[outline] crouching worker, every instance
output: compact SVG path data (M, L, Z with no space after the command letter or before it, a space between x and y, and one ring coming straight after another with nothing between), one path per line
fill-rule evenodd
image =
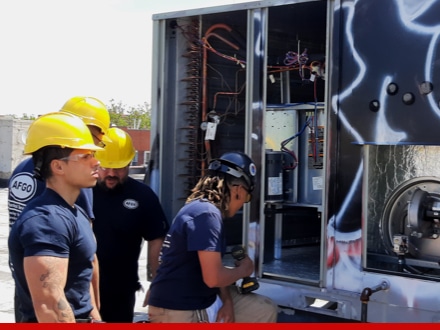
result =
M58 112L46 114L38 118L30 125L24 149L24 154L31 154L35 167L34 174L46 182L46 188L43 193L28 204L12 226L8 241L10 267L20 303L21 322L73 322L93 319L100 320L99 311L94 307L93 290L91 283L94 256L96 252L96 242L89 219L85 211L75 203L82 188L91 188L97 183L99 162L94 158L94 152L103 149L95 145L91 132L83 121L78 117L67 113Z
M155 277L150 286L150 295L148 303L149 320L153 323L157 322L162 323L168 322L179 323L206 322L277 322L277 307L270 298L255 293L239 294L234 282L251 275L254 269L252 260L247 256L236 263L236 267L232 268L225 267L221 261L226 249L223 219L234 216L241 207L251 199L251 194L255 184L256 167L252 160L246 155L240 152L231 152L224 155L210 163L208 174L201 178L192 191L185 204L180 210L173 221L162 246L160 264Z

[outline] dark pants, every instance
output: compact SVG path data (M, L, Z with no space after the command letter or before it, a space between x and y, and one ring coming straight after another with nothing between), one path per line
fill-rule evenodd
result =
M21 322L22 318L20 310L20 303L19 298L17 294L17 290L15 287L14 294L14 308L15 322L17 323Z
M100 293L100 306L101 304L100 313L103 321L107 323L133 323L135 301L136 301L135 292L128 290L125 292L119 292L112 290L101 288Z

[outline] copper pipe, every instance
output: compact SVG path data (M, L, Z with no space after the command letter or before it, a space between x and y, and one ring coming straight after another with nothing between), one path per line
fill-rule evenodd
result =
M214 95L213 110L215 110L217 100L217 96L220 95L238 95L242 92L241 91L239 92L218 92Z
M239 49L239 47L221 36L215 33L211 33L207 35L205 35L205 40L206 40L210 37L214 36L216 37L230 46L234 49L238 51Z
M208 55L206 46L203 46L202 78L202 122L207 121L207 59ZM211 32L217 29L223 29L231 33L232 28L225 24L219 23L220 24L215 24L208 28L202 40L205 45L210 37L216 37L230 46L236 50L240 48L233 44L217 34ZM210 157L210 145L209 141L205 141L204 145L208 156L208 161ZM205 163L206 162L202 161L201 168L201 172L202 176L204 175Z

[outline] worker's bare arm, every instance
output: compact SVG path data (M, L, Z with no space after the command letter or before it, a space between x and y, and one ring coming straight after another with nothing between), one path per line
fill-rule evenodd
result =
M24 258L24 270L37 319L39 323L44 322L75 322L75 318L72 310L68 302L64 293L64 288L66 283L68 266L69 259L49 256L33 256Z

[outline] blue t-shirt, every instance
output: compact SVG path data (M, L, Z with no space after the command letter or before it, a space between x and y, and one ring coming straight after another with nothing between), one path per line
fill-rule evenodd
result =
M161 262L156 275L150 286L150 293L149 304L153 306L176 310L192 310L208 308L214 302L219 291L219 288L210 288L204 283L197 251L210 251L219 252L223 255L226 249L226 245L222 218L220 210L211 203L203 200L195 200L183 206L174 219L161 250Z
M95 217L93 228L97 241L97 255L99 262L101 291L107 289L114 291L133 292L139 288L138 263L143 239L148 241L164 237L169 227L164 211L157 196L150 187L128 176L124 184L110 191L98 184L93 189L94 211Z
M45 188L45 182L37 179L33 177L34 165L31 157L22 161L14 170L9 180L8 187L8 200L9 222L9 226L11 227L25 207L32 199L41 195ZM76 203L84 209L88 215L90 219L94 218L92 206L93 200L92 190L88 188L83 188Z
M62 258L69 258L67 279L64 292L75 316L79 316L89 313L92 309L90 293L90 282L92 277L93 261L96 250L96 243L89 219L83 210L77 206L73 208L59 195L51 189L45 189L43 194L31 201L24 209L12 227L9 236L8 243L11 272L15 282L20 305L20 311L26 321L35 318L35 314L23 267L23 261L25 257L34 256L50 256Z

